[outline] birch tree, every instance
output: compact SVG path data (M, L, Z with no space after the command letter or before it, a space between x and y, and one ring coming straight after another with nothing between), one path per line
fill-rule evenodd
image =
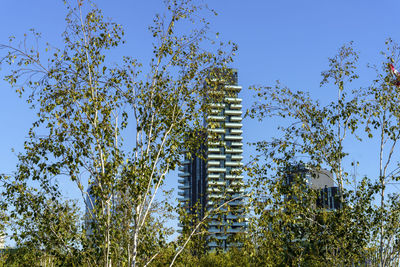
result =
M48 45L45 56L38 47L31 47L28 40L18 47L10 38L10 44L3 44L0 48L6 53L0 63L12 65L12 71L5 78L21 95L25 95L37 112L38 119L31 128L15 175L2 180L8 187L7 197L9 207L21 205L15 194L34 194L38 191L42 192L41 200L62 198L62 191L59 187L58 179L66 179L74 183L81 193L89 212L92 233L82 237L87 264L109 266L124 264L131 266L146 265L143 254L156 253L151 251L143 252L144 239L152 232L157 236L157 229L152 228L149 220L153 205L162 185L166 182L166 175L179 164L181 149L187 149L190 144L182 143L187 129L202 126L202 114L207 107L201 103L207 94L202 83L214 68L223 68L231 61L237 47L231 43L216 43L205 16L216 12L192 0L165 1L165 14L156 16L149 29L154 38L151 61L144 66L133 56L125 56L118 65L110 64L109 51L124 43L124 32L122 26L103 18L102 11L95 7L90 7L78 0L76 5L71 6L67 4L66 31L62 34L65 47L58 49ZM47 216L39 211L34 215L25 211L36 203L24 203L23 213L11 209L11 217L24 220L33 216ZM40 42L40 34L33 32L33 44ZM86 179L89 184L91 198L87 198ZM127 148L126 142L133 143L133 149ZM51 246L51 243L42 242L42 246ZM33 190L27 190L21 185L26 185Z
M400 48L393 40L389 39L386 42L387 49L382 53L384 57L381 68L375 67L377 73L377 77L371 87L367 90L363 92L364 103L363 108L366 120L366 124L364 129L369 138L373 138L379 141L377 152L379 161L376 181L379 204L375 214L376 216L375 220L377 228L374 232L377 243L379 257L379 266L390 266L394 264L398 261L398 256L393 256L397 248L399 240L399 226L397 222L398 211L398 193L386 191L391 189L391 184L396 183L399 179L399 161L395 159L399 150L400 132L400 110L398 106L400 90L393 82L394 78L391 74L389 69L388 64L393 64L398 65L400 57Z

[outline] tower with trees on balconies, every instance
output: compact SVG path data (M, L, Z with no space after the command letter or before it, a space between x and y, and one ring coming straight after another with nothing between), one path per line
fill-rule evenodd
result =
M208 94L206 99L207 111L204 115L204 128L201 134L193 134L203 142L196 151L187 152L181 166L179 176L179 200L186 213L194 215L199 222L207 215L207 219L204 228L207 232L207 246L211 249L220 248L224 249L241 244L236 241L237 235L245 231L246 224L245 219L245 212L243 200L244 191L242 170L243 166L242 159L243 148L242 137L242 107L241 100L238 95L242 87L238 85L237 71L233 69L214 70L205 84Z

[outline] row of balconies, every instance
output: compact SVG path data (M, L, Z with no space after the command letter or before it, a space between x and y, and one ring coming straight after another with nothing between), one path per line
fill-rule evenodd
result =
M231 173L234 173L234 175L230 174L225 176L228 180L229 179L243 178L243 176L237 175L235 174L238 173L239 173L243 170L240 168L232 168L231 171ZM226 172L226 168L218 167L209 167L211 168L207 168L207 172L210 173L222 173ZM239 164L239 166L242 166L242 164Z
M238 122L227 122L223 123L213 122L213 125L206 129L210 132L221 133L225 133L225 129L228 128L240 128L242 127L242 123ZM236 119L240 118L240 122L241 121L241 117L236 117L238 118ZM224 127L222 128L217 128L219 127Z
M215 227L209 227L208 232L213 233L237 233L244 232L244 229L240 227L236 228L230 228L226 229L226 231L223 229ZM217 237L216 237L217 239L219 238ZM226 238L221 238L224 239Z
M225 161L225 165L228 166L244 166L242 165L244 164L239 161ZM222 163L218 160L209 160L207 163L207 167L212 166L220 166L220 163Z
M234 227L242 227L246 226L246 222L227 222L215 221L212 221L208 222L208 225L211 226L224 226L226 225Z
M226 146L226 142L221 142L223 141L215 142L209 141L206 143L210 146ZM232 141L231 146L243 146L243 143L241 142L233 142ZM231 151L228 147L225 151L228 153L232 153L227 151ZM235 153L242 153L243 151L241 152L232 152Z

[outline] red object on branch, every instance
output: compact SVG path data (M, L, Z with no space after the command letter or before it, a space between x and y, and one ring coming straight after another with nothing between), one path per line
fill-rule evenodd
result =
M395 79L393 82L392 80L392 84L398 87L400 87L400 74L397 70L393 65L394 64L388 64L390 69L391 74L395 77Z

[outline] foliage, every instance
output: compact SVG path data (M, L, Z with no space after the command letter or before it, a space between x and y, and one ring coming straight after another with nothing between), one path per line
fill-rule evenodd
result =
M358 57L351 44L341 47L337 55L329 59L329 70L322 73L323 78L321 85L332 81L337 91L337 99L324 106L304 92L291 90L278 84L274 87L256 88L257 100L248 113L252 117L262 119L270 117L286 118L289 126L278 126L284 135L271 141L261 141L254 144L259 155L254 158L253 167L249 169L249 174L252 178L252 186L257 190L254 198L256 215L253 219L251 240L257 245L250 245L260 261L290 265L318 266L323 264L334 265L350 265L371 262L377 265L384 266L395 264L399 259L396 253L398 224L392 221L393 216L397 218L398 210L396 206L397 193L388 196L385 190L389 181L397 181L398 163L392 160L397 148L398 133L397 128L399 124L397 107L398 89L393 82L387 64L398 58L398 46L388 39L388 49L378 77L370 88L349 91L351 83L359 77L356 73ZM299 189L291 188L288 192L280 182L281 169L297 163L300 158L305 158L309 168L318 171L325 168L332 172L339 188L341 208L329 212L311 206L316 201L312 191L307 186ZM371 138L377 136L381 142L376 154L379 159L379 177L364 178L360 184L351 184L353 189L346 188L344 184L350 184L349 172L344 163L349 154L344 140L361 141L364 136ZM295 195L288 200L288 194ZM299 201L309 203L299 205ZM354 161L351 166L360 164Z
M121 65L109 65L108 52L124 43L124 31L120 25L104 19L101 11L95 7L84 13L82 1L76 7L67 5L66 30L63 34L64 48L58 49L48 46L48 63L44 64L41 52L37 48L19 47L12 44L0 46L8 53L0 61L14 67L6 79L19 93L28 95L28 100L38 112L38 119L30 130L24 153L19 156L20 162L15 176L2 178L7 191L5 195L11 217L23 231L16 231L14 237L22 245L35 244L44 251L57 251L55 257L71 254L83 247L83 262L89 265L111 266L116 264L143 265L157 253L155 249L165 246L165 231L151 216L157 193L164 182L167 174L179 164L181 144L188 127L199 127L202 123L202 113L206 107L201 103L207 93L202 84L214 69L223 68L229 62L237 47L233 44L215 44L208 34L209 25L202 15L209 9L192 1L177 1L166 1L166 12L164 16L156 15L153 24L149 28L154 38L153 53L148 71L134 57L124 57ZM52 217L60 214L46 211L46 207L64 210L67 204L63 201L58 178L71 182L80 190L86 206L87 228L79 231L75 210L71 211L62 223ZM59 240L57 232L45 228L46 239L37 234L45 221L55 221L48 226L75 230L66 232L68 239ZM39 42L40 34L33 32L34 41ZM132 150L125 145L125 139L133 145ZM30 226L26 222L32 223L34 230L28 231Z
M209 33L209 25L204 12L216 13L193 0L166 1L166 15L157 15L149 29L154 38L152 58L147 69L135 57L127 56L115 64L110 63L113 50L124 44L124 31L121 25L104 19L101 10L78 1L77 6L67 5L66 30L63 34L64 47L59 49L47 45L45 54L36 46L29 47L29 36L19 47L12 36L9 44L0 46L5 53L0 62L11 66L11 72L4 77L28 102L37 113L38 118L31 128L15 173L9 176L1 175L0 232L9 228L18 248L5 250L0 257L0 264L10 266L42 266L48 264L64 266L170 266L347 266L369 264L384 266L397 265L400 259L399 193L389 191L390 184L399 181L399 163L396 159L400 129L399 89L387 67L388 63L399 64L400 47L389 38L381 68L375 67L377 77L368 89L356 89L358 54L350 43L340 48L336 56L329 58L329 70L322 72L321 86L332 84L338 97L324 105L305 92L292 90L278 83L273 87L256 88L256 101L248 112L250 118L282 120L279 137L254 143L257 154L246 168L252 193L247 208L252 210L246 234L237 238L242 247L226 250L206 251L206 226L208 217L230 211L223 204L197 218L197 210L181 221L187 226L177 241L166 242L174 230L165 226L174 211L180 210L169 201L158 201L158 195L170 172L178 167L183 151L197 151L204 141L196 135L202 131L203 119L209 108L205 99L219 98L213 79L225 71L237 48L235 44L216 43ZM348 139L367 143L377 139L378 176L365 177L358 183L351 184L349 169L360 162L346 163L352 152L345 146ZM320 191L309 186L301 172L287 173L294 166L306 166L312 176L326 169L332 173L339 190L340 208L331 210L316 205ZM82 196L81 202L65 199L63 188L66 184L75 186ZM40 34L32 30L33 43L40 43ZM286 181L289 174L293 177L291 182Z

